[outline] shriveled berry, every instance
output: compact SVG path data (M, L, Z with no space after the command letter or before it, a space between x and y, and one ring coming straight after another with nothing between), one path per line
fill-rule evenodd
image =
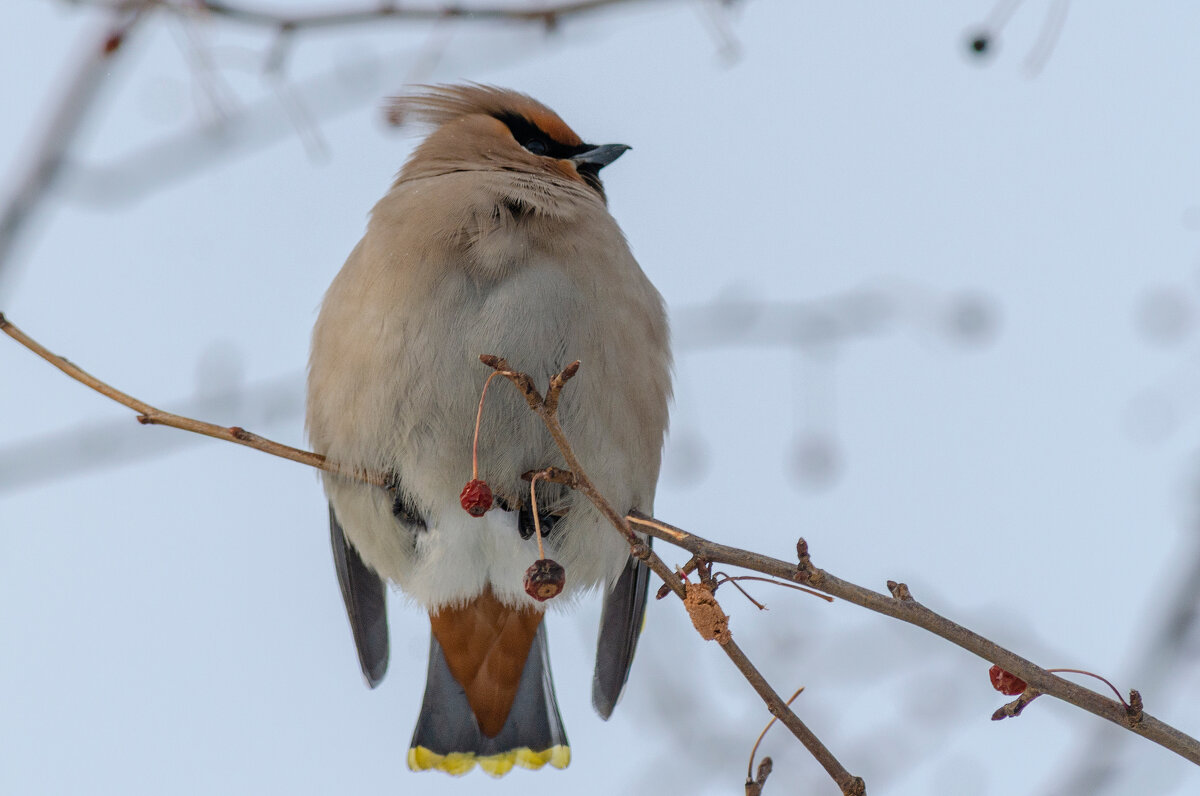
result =
M1028 688L1027 683L1018 677L1004 670L997 665L993 665L990 669L989 673L991 682L995 690L1009 696L1015 696L1023 693Z
M524 587L527 594L537 600L543 602L556 596L563 591L565 584L565 570L561 565L550 559L539 559L527 569L524 578Z
M460 495L460 502L464 510L474 517L481 517L493 506L493 495L491 489L485 481L477 479L473 479L466 484Z

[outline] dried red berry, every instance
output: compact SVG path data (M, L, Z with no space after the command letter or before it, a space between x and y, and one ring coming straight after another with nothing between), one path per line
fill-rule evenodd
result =
M481 517L493 506L493 495L491 489L485 481L477 479L473 479L466 484L460 495L460 502L464 510L474 517Z
M565 585L565 570L561 565L551 559L540 559L527 569L524 578L524 586L526 593L535 599L543 602L556 596L562 592Z
M998 691L1009 696L1015 696L1024 692L1028 688L1027 683L1018 677L1004 670L997 665L993 665L990 669L989 673L992 686Z

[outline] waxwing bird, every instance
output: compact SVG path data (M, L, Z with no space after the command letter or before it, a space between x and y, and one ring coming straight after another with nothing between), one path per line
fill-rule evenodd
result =
M599 172L629 147L586 144L550 109L522 93L474 85L434 87L396 100L395 112L432 128L371 214L367 230L326 293L314 331L308 385L307 423L312 447L347 472L375 473L382 487L345 475L323 474L336 568L364 676L372 688L384 677L389 651L384 584L390 581L429 613L431 636L425 697L408 755L409 768L464 773L477 764L495 776L523 767L566 766L570 755L551 679L543 604L525 593L523 574L539 556L533 532L535 510L548 557L565 568L565 592L548 604L562 605L591 588L602 589L604 601L593 682L593 705L608 719L627 679L645 609L649 573L585 497L558 485L538 483L536 510L522 473L565 464L550 435L513 386L498 378L483 403L478 442L478 476L494 491L496 507L477 518L460 506L460 492L472 476L472 449L481 390L491 370L478 361L481 354L501 355L543 389L550 377L577 359L582 367L562 395L558 417L584 469L617 511L652 511L671 388L668 334L662 299L638 265L608 208Z

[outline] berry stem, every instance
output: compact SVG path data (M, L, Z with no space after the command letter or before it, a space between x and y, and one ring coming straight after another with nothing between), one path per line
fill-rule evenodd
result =
M1053 668L1045 670L1050 673L1074 673L1089 676L1097 679L1108 685L1122 705L1128 708L1128 704L1119 691L1110 681L1103 677L1090 671L1068 668Z
M730 582L741 591L752 602L757 606L764 608L738 585L737 581L748 580L759 581L789 588L803 592L811 596L817 597L828 602L833 602L833 598L826 595L798 585L781 581L776 579L750 575L731 576L719 571L719 573L713 573L718 585L725 582Z
M481 424L482 412L487 391L493 378L503 371L496 370L491 373L486 380L479 401L475 426L472 450L472 480L478 479L478 447L479 435Z
M531 502L531 509L534 521L534 527L538 548L538 553L539 559L545 559L541 529L535 489L537 479L544 474L540 472L533 475L530 480Z

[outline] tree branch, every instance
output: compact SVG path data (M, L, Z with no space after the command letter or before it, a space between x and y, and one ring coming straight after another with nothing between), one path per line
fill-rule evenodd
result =
M354 8L298 13L252 7L247 4L217 0L191 0L185 3L174 0L84 0L87 4L118 10L134 6L155 6L181 14L206 14L253 26L275 28L284 31L347 26L374 22L385 19L396 19L408 21L428 21L462 19L481 21L538 22L553 28L561 18L580 15L607 7L637 3L647 0L573 0L544 3L531 7L462 3L441 5L434 3L420 6L392 1L370 3Z
M1140 694L1133 690L1128 706L1064 679L916 602L905 584L889 582L890 596L858 586L813 566L805 539L797 542L798 564L711 541L654 518L631 513L627 518L614 511L593 486L566 439L555 413L560 393L578 368L574 364L553 378L544 399L527 375L510 370L499 356L480 359L508 378L523 394L532 411L538 414L558 445L571 472L556 470L545 477L576 488L589 498L631 544L631 552L650 567L676 595L685 600L697 585L683 582L634 532L633 524L644 533L684 549L693 555L685 571L696 569L702 573L700 586L715 587L710 575L704 576L714 562L734 566L798 583L927 630L1023 679L1030 687L1027 694L999 711L1005 715L1017 715L1036 695L1045 694L1074 705L1140 735L1200 765L1200 741L1144 712ZM77 381L138 412L142 423L166 425L251 447L275 455L332 472L342 472L322 456L267 440L237 427L228 428L163 412L106 384L65 359L53 354L12 324L0 312L0 330ZM849 774L776 693L726 632L715 640L780 721L786 725L827 770L844 794L860 794L866 792L862 780ZM383 479L366 473L343 473L385 487Z
M380 486L385 486L387 480L381 475L346 470L328 461L323 455L295 448L260 436L239 427L226 427L162 411L111 386L83 370L65 358L51 352L10 322L0 312L0 330L34 353L77 381L138 413L137 421L145 425L164 425L257 449L266 453L330 472L355 478Z
M68 152L99 93L99 89L114 71L110 65L146 14L149 1L129 2L110 9L110 14L83 50L64 91L46 125L37 135L34 151L20 159L24 170L15 180L15 186L0 206L0 273L11 253L20 232L46 196L48 190L59 176Z
M505 359L491 355L481 355L481 361L509 379L523 395L531 410L538 415L556 443L570 471L566 477L572 487L583 493L625 538L630 545L632 555L643 561L691 608L689 594L700 586L685 584L633 531L629 518L616 511L593 485L575 454L557 418L557 409L561 391L580 368L579 360L574 362L552 378L545 399L541 396L528 375L510 369ZM780 720L818 761L846 796L858 796L866 792L863 780L850 774L771 686L736 643L726 628L725 632L715 637L721 648L764 701L772 715Z
M731 565L798 582L835 597L922 628L1018 676L1039 692L1062 700L1128 729L1176 753L1193 763L1200 764L1200 742L1144 712L1132 712L1123 705L1096 692L1056 676L1024 658L916 602L904 584L894 584L898 597L890 597L843 580L811 565L806 540L800 539L797 545L799 565L713 542L658 520L634 515L634 522L647 533L682 548L703 560Z

